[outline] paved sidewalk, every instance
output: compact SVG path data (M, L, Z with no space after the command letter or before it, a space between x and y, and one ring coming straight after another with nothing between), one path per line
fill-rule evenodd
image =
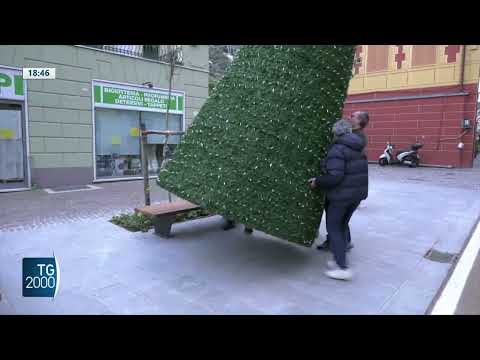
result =
M258 231L249 236L243 233L242 227L226 232L221 230L222 219L217 216L174 225L174 237L166 240L151 233L131 233L108 222L111 214L142 203L142 182L101 184L103 190L51 195L37 191L21 193L0 194L2 203L0 233L0 314L302 314L423 314L437 292L451 265L427 260L424 256L432 247L439 251L459 253L480 211L480 172L474 170L416 169L390 167L382 169L372 165L370 173L370 197L352 218L352 235L355 247L348 256L357 277L350 284L326 279L322 274L329 254L281 241ZM61 273L60 289L56 299L21 298L21 261L23 257L51 255L53 250L59 260ZM159 190L155 200L167 199L165 193ZM320 233L325 234L323 223Z

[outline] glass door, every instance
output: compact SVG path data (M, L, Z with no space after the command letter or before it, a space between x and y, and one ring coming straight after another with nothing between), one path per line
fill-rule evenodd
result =
M0 103L0 191L5 190L21 188L28 188L28 183L27 179L26 142L22 106L18 104L14 104Z

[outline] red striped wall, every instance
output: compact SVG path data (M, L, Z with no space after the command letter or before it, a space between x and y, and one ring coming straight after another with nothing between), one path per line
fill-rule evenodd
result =
M423 163L433 165L451 165L457 167L472 167L475 154L475 123L478 92L478 84L464 85L464 90L470 94L463 96L444 96L432 98L407 99L386 101L381 99L402 96L415 96L457 93L461 91L460 86L451 86L360 94L348 96L344 108L344 116L350 116L352 112L359 110L369 111L370 122L366 132L369 140L368 151L369 160L376 161L385 148L386 142L390 141L395 144L396 149L405 148L417 141L423 142L424 146L420 151ZM460 139L452 139L462 134L461 121L465 118L470 119L471 129ZM376 101L363 103L350 103L351 101L372 99ZM464 150L458 150L457 145L461 140L465 145Z

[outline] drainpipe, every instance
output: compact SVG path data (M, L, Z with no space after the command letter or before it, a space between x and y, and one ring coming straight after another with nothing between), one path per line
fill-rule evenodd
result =
M465 92L464 83L465 67L466 53L467 49L466 46L468 45L462 45L462 56L460 74L460 82L461 92ZM460 139L460 143L458 144L459 154L459 164L461 168L463 151L462 152L463 146L463 137L468 131L469 130L465 130L459 137ZM465 113L466 99L464 96L463 103L463 118L465 118Z
M460 77L460 81L461 91L464 92L464 72L465 68L466 50L466 45L462 45L462 57L461 66Z

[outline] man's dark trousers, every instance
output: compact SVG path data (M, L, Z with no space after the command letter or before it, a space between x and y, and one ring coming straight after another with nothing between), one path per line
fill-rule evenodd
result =
M351 238L349 226L349 222L353 214L360 204L360 200L355 202L347 203L342 203L328 202L328 206L326 212L326 224L330 248L334 255L335 260L339 267L343 268L347 268L346 257L346 246L351 242Z
M328 198L325 198L324 206L325 214L325 221L328 222L328 210L329 202ZM322 245L323 247L324 245L327 250L330 246L330 240L328 232L328 230L327 229L326 240ZM348 228L347 235L347 245L350 245L351 243L351 239L350 232L348 226L346 227Z

